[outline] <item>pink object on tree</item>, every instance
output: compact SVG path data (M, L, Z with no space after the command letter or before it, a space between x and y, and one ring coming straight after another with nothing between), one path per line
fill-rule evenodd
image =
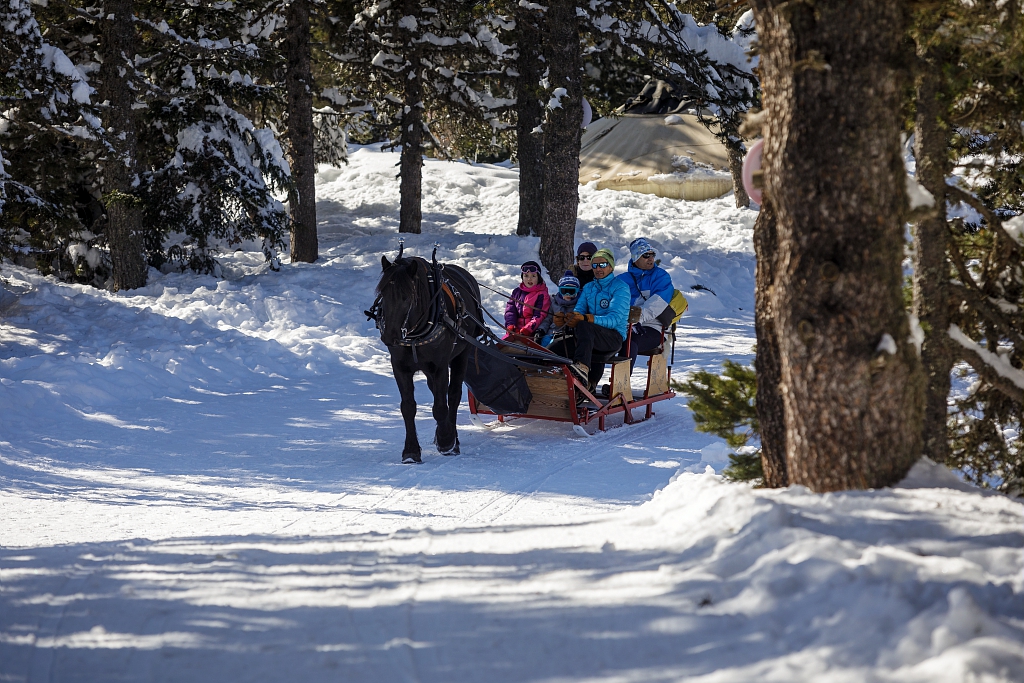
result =
M763 138L752 145L744 158L742 170L742 180L744 188L750 198L756 203L760 205L763 197L761 189L754 187L753 180L753 174L761 169L762 161L762 155L764 144Z

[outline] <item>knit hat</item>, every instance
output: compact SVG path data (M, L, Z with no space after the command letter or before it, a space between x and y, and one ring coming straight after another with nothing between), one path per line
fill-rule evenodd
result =
M632 262L636 262L643 254L656 251L656 250L643 236L632 241L629 245L629 247Z
M597 246L592 242L584 242L577 247L576 254L577 258L581 253L587 253L593 255L597 250Z
M613 255L610 250L606 248L602 248L594 253L592 257L592 262L599 262L604 257L613 269L615 266L615 260Z
M572 271L567 270L563 276L558 282L558 286L560 289L564 287L573 287L578 290L580 287L579 279L573 275Z

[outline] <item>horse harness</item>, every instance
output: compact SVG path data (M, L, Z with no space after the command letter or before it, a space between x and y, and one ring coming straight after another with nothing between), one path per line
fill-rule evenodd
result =
M430 304L426 313L420 316L409 330L409 318L414 307L410 306L400 329L400 337L394 344L411 348L414 363L418 363L417 348L430 344L437 340L447 328L461 339L468 335L460 334L461 323L467 316L465 303L459 290L452 287L444 273L444 265L435 261L426 268ZM368 318L374 320L376 328L383 334L385 325L382 306L383 296L379 295L369 310L364 311ZM418 277L413 282L413 302L416 298L416 288L420 282ZM450 316L444 298L450 301L454 316Z

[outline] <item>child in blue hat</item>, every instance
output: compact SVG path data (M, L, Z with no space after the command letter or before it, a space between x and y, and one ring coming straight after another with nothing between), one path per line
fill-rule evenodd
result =
M571 328L564 326L556 328L553 322L554 314L558 313L565 314L572 312L576 305L580 289L580 280L568 269L558 283L558 292L552 297L550 311L541 326L544 334L541 344L547 347L556 337L561 338L572 332Z

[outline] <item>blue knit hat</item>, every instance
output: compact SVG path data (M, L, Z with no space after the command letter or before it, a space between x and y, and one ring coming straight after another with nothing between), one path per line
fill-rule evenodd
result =
M656 252L656 249L643 236L634 240L629 244L629 248L632 262L636 262L643 254L650 252Z
M597 246L592 242L583 242L577 247L576 256L578 256L583 253L586 253L592 255L597 251Z
M569 287L573 287L578 290L580 287L580 283L577 277L575 277L571 271L567 270L563 276L558 282L558 288Z

